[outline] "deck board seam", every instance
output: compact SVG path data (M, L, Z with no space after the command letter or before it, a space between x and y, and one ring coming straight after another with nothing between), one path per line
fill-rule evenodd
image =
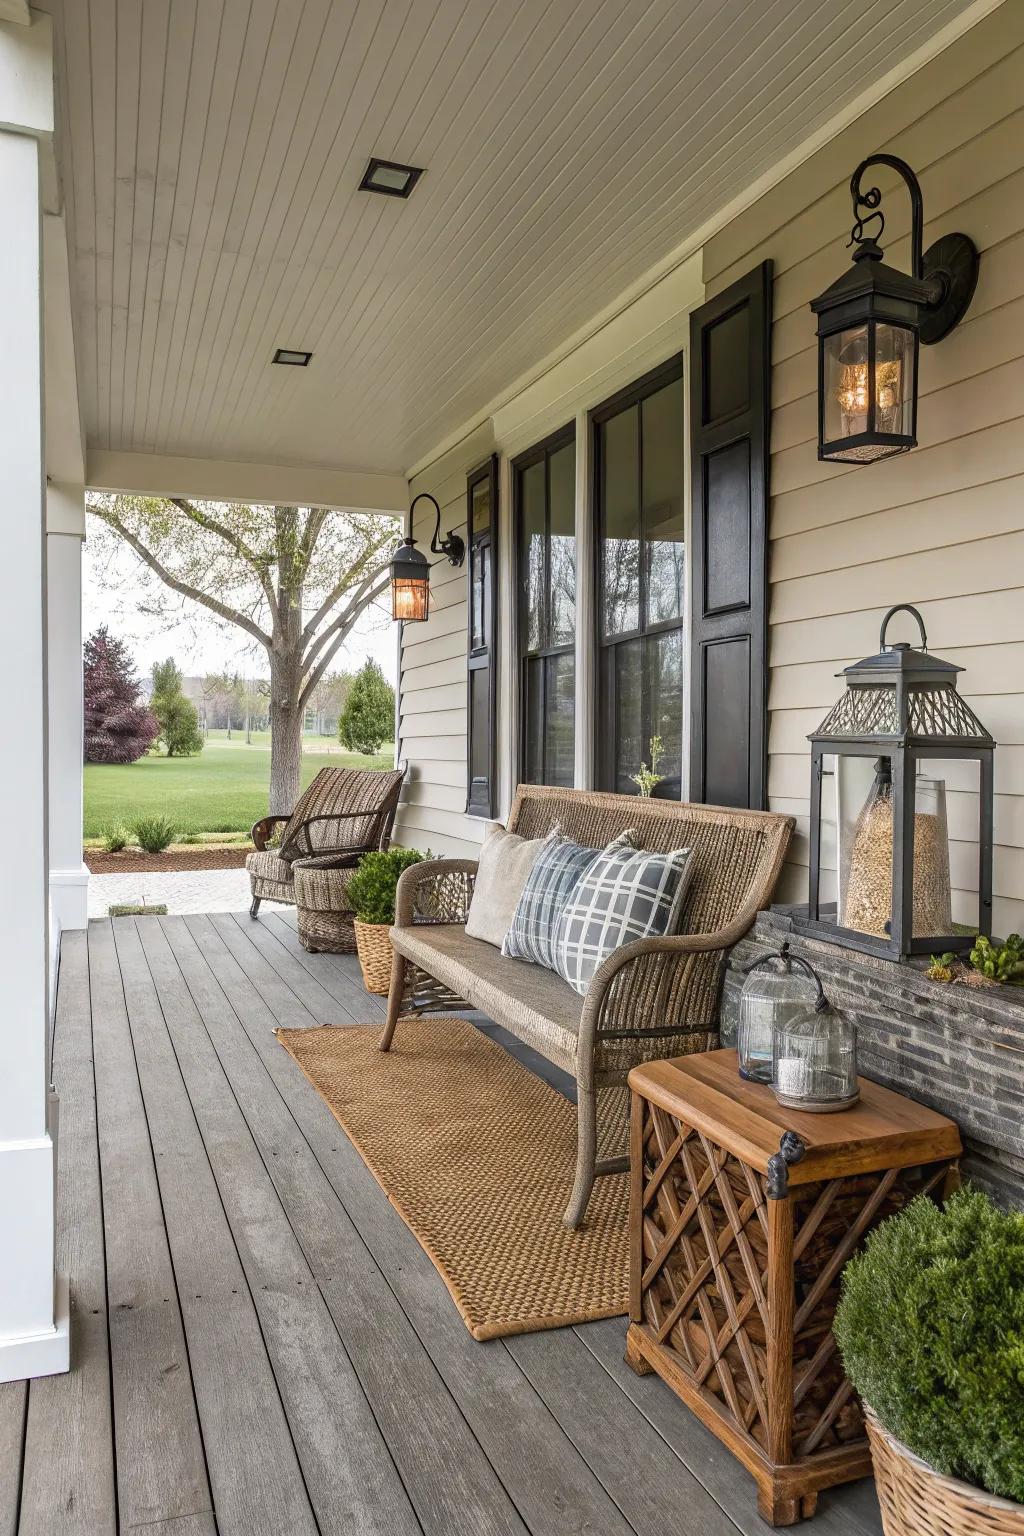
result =
M316 1514L310 1494L304 1469L295 1444L294 1435L285 1407L261 1317L253 1293L251 1283L239 1250L237 1240L226 1210L223 1196L202 1130L188 1091L171 1031L168 1024L160 989L151 969L149 959L138 931L138 921L147 919L128 918L118 920L135 931L150 980L177 1071L180 1078L184 1095L194 1122L207 1164L231 1243L235 1251L241 1273L244 1279L255 1318L266 1355L271 1378L274 1383L281 1409L282 1416L294 1454L296 1465L309 1508L310 1516L318 1533L322 1528ZM169 1252L173 1254L169 1230L167 1234ZM188 1348L188 1338L182 1313L183 1328ZM116 936L117 930L115 925L115 951L117 946ZM213 1486L211 1481L210 1490L213 1501ZM205 1436L200 1436L203 1440L205 1457ZM156 1178L159 1186L159 1168ZM162 1191L161 1193L161 1209L163 1210ZM131 1029L131 1017L129 1012L129 1026ZM202 1432L202 1420L201 1415L199 1420ZM133 1050L135 1039L132 1031ZM145 1104L145 1095L143 1091L143 1101ZM214 1508L214 1517L216 1521L216 1512Z
M305 957L305 951L298 953L285 944L279 935L278 928L286 928L295 938L300 950L302 949L297 932L280 912L267 913L268 921L264 920L264 931L274 937L285 951L296 963L319 983L330 996L335 997L335 993L321 981L314 968ZM352 1011L352 1005L337 998L340 1007L346 1011L354 1024L362 1024L384 1018L385 1010L381 1002L371 994L366 994L366 1009L375 1016L368 1021ZM337 977L346 984L346 992L351 987L352 993L356 996L356 987L348 981L343 972L337 972ZM329 971L331 959L337 958L324 952L317 952L317 958L326 962Z

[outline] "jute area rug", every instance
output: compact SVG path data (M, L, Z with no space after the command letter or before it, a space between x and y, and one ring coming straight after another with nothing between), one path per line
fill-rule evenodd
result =
M627 1174L598 1178L583 1230L568 1232L561 1220L572 1186L576 1147L576 1108L468 1022L454 1017L401 1020L391 1052L378 1052L381 1027L279 1029L278 1038L331 1109L382 1188L436 1266L474 1339L483 1340L624 1314L628 1311Z

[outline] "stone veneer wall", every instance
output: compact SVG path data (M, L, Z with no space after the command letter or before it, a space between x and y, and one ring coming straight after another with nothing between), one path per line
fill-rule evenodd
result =
M721 1019L723 1045L733 1045L745 965L764 951L779 948L785 939L817 969L830 999L854 1015L858 1026L858 1063L861 1074L941 1111L958 1123L964 1143L963 1174L1003 1203L1024 1207L1024 1000L1009 989L970 988L932 983L917 966L875 958L796 933L784 907L760 914L746 938L730 952L723 991Z

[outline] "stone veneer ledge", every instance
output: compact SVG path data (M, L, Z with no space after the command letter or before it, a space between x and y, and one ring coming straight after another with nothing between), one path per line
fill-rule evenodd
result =
M789 940L793 951L804 956L819 973L829 998L855 1016L858 1028L858 1066L862 1074L947 1114L959 1124L965 1148L961 1164L963 1175L1004 1204L1024 1207L1024 994L1009 988L975 988L931 982L916 964L899 964L796 933L789 910L781 907L760 914L752 930L729 954L721 1007L722 1044L734 1045L744 969L754 957Z

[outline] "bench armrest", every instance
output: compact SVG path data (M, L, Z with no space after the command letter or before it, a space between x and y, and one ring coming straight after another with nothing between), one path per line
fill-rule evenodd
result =
M251 829L250 835L257 851L265 851L267 840L272 834L275 826L280 823L286 823L291 818L287 815L268 815L255 823Z
M397 885L394 926L400 928L423 922L444 923L465 923L478 865L476 860L454 859L434 859L412 865L401 874Z

